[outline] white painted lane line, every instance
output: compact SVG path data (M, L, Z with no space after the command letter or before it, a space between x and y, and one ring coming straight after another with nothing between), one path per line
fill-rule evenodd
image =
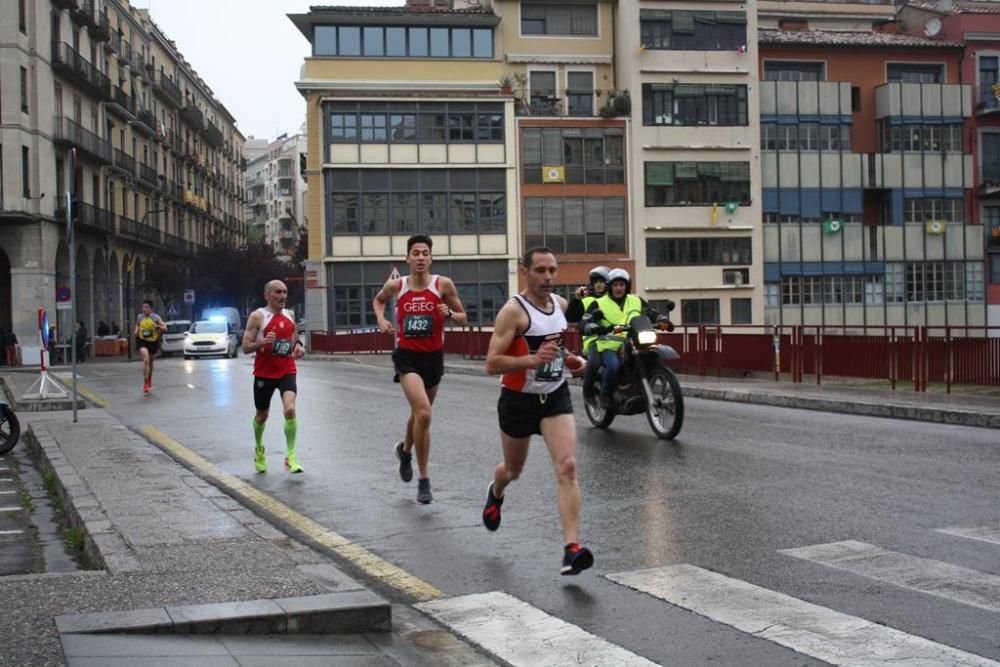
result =
M994 524L992 525L986 525L967 527L955 526L936 529L937 532L995 544L1000 544L1000 524Z
M795 598L688 564L681 564L638 571L605 575L608 579L740 630L834 665L869 666L890 664L895 661L908 665L999 666L997 662Z
M14 494L17 492L13 490L9 490L7 491L0 491L0 495L9 495Z
M785 550L782 553L868 578L916 591L992 611L1000 611L1000 576L942 562L887 550L877 546L855 541L854 540Z
M417 604L418 608L430 614L443 624L515 667L526 666L578 667L584 665L652 666L654 663L547 613L503 592L496 591L485 593L431 601Z
M15 507L0 507L0 512L9 512L22 511L22 507L17 506Z
M0 530L0 535L7 535L22 534L24 530Z

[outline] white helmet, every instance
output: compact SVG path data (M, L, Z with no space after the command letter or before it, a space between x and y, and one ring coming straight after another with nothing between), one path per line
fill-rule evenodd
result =
M629 292L631 288L631 279L630 275L626 270L619 268L614 268L609 274L608 283L609 287L617 280L623 280L626 284L626 292Z

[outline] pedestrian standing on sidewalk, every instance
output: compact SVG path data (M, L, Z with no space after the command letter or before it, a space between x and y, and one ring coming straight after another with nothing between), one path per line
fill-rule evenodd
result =
M532 435L541 435L548 449L556 475L558 506L563 532L564 548L561 574L574 575L592 566L594 558L590 550L580 545L578 535L581 496L576 475L576 430L570 393L564 372L569 369L575 377L585 372L586 360L564 350L567 301L552 292L558 269L556 256L547 247L535 247L526 252L519 271L526 288L507 302L497 315L487 354L486 369L490 375L502 374L502 391L497 405L504 461L495 467L493 480L489 483L482 521L490 532L499 529L506 487L519 476L526 461Z
M166 325L158 315L153 312L153 301L144 299L142 306L142 311L138 317L134 333L136 340L136 346L140 353L143 363L144 381L143 392L148 393L152 387L152 379L154 364L154 358L159 350L161 336L167 329Z
M411 271L408 276L388 281L373 299L373 310L382 333L395 334L396 342L393 358L395 374L394 381L399 383L411 408L403 440L394 445L399 464L399 475L405 483L412 479L412 451L416 450L419 477L417 501L425 505L432 501L429 473L429 459L431 410L444 369L443 348L445 322L450 321L460 326L467 324L467 316L451 278L431 274L432 254L432 239L425 235L416 235L408 238L406 261ZM397 298L395 324L385 317L385 307L393 298Z
M283 409L286 446L285 469L292 473L304 472L295 455L297 424L295 403L297 394L296 376L297 372L295 361L304 355L304 346L298 338L294 312L285 308L288 292L287 286L281 280L271 280L264 287L264 297L267 305L251 313L248 319L241 347L246 354L255 353L253 394L256 411L252 424L255 438L254 466L259 474L267 470L263 434L274 392L278 390Z

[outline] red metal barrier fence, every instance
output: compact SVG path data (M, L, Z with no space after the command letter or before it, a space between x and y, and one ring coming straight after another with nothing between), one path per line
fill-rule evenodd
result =
M929 382L944 383L949 392L953 384L1000 386L1000 327L888 327L860 326L840 327L800 326L701 325L678 327L674 332L660 334L660 342L671 346L683 357L676 365L680 371L705 376L749 372L774 374L776 381L785 373L795 382L803 382L806 375L813 376L818 385L824 376L888 380L893 390L900 381L912 382L915 391L926 391ZM370 329L329 332L315 331L310 334L311 352L360 354L389 353L393 348L393 338ZM447 330L444 350L450 354L459 354L468 359L485 359L492 327L464 327ZM571 329L566 340L568 349L579 350L580 334Z

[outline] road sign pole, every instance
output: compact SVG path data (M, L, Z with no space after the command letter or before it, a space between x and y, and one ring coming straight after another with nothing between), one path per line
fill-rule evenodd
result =
M72 363L72 405L73 423L77 423L78 419L77 410L77 400L78 396L77 383L77 361L75 340L76 334L73 330L76 322L75 292L76 286L75 237L72 221L72 201L70 197L70 187L72 177L75 172L76 156L76 148L71 148L70 153L70 174L66 181L68 185L66 196L66 212L67 237L69 252L71 302L70 313L71 323L69 328L70 334L69 344Z

